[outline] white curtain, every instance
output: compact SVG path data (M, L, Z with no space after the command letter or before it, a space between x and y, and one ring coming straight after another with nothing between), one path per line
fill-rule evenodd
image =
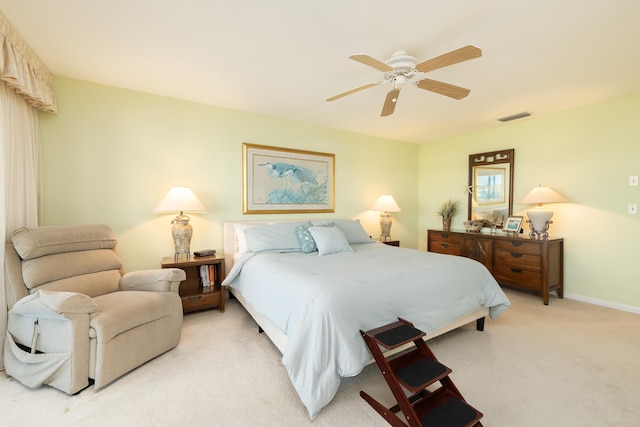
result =
M0 181L0 257L1 261L0 268L0 370L4 369L3 354L7 317L6 300L4 291L5 273L4 263L5 245L14 230L22 226L37 226L39 222L40 172L40 148L37 109L52 112L57 111L53 92L51 74L4 16L0 13Z

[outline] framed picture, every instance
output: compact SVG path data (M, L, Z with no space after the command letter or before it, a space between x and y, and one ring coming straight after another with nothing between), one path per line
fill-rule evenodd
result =
M335 155L331 154L243 143L243 214L290 213L327 213L334 212L334 191Z
M520 231L522 222L523 220L523 216L509 216L503 229L504 231L517 233Z

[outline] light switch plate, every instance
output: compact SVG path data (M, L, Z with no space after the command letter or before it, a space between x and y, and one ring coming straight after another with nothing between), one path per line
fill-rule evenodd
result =
M629 186L638 186L638 176L629 176Z
M638 208L637 204L633 203L628 205L628 213L631 214L637 214L638 212Z

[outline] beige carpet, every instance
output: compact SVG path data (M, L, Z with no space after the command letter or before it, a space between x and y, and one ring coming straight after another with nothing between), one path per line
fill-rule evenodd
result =
M311 422L294 391L280 361L281 356L265 335L258 335L255 323L233 299L224 314L214 310L186 315L181 342L176 349L150 362L97 392L91 387L74 397L50 388L29 390L0 372L0 425L5 426L183 426L383 426L388 425L359 396L359 391L364 390L387 405L392 403L392 397L376 366L371 364L357 377L344 379L334 400ZM532 294L506 290L513 306L496 321L487 321L485 332L478 332L470 325L429 342L431 347L441 361L453 370L452 378L469 403L484 413L483 424L488 427L577 426L640 426L640 316L571 300L552 298L548 307Z

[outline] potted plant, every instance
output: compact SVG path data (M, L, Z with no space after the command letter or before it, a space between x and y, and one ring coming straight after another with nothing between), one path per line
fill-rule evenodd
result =
M456 215L458 211L459 207L459 201L450 199L446 202L438 209L437 214L442 218L443 226L443 231L450 231L452 217Z

